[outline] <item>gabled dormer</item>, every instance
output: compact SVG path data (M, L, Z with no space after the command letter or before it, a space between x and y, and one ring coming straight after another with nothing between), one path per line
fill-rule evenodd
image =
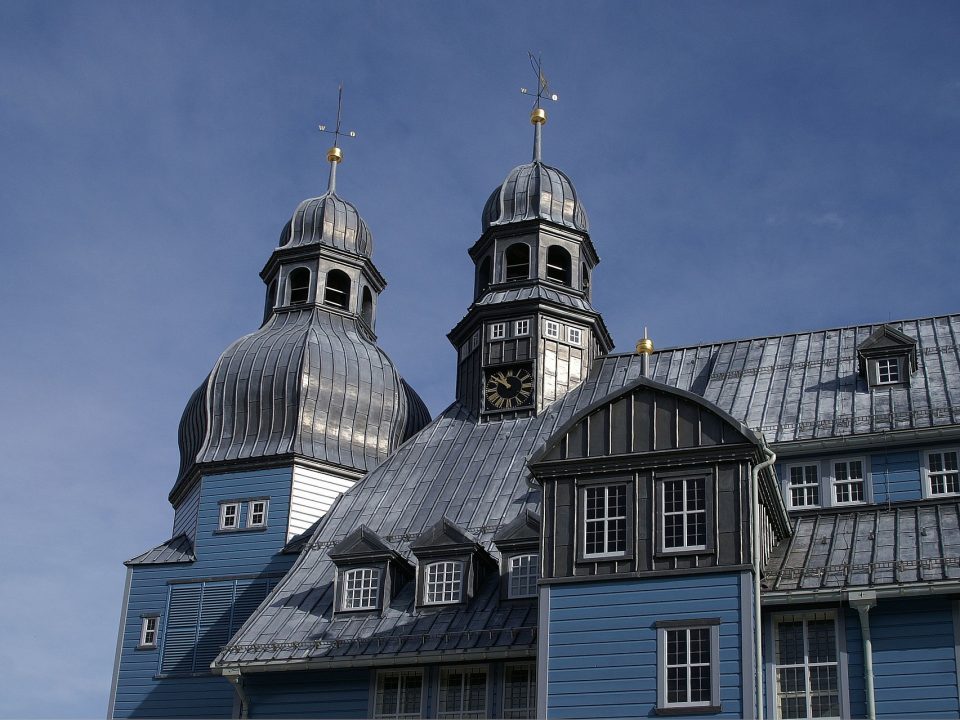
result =
M445 518L423 532L410 546L411 551L418 561L417 582L417 607L424 607L450 605L464 605L473 597L475 590L486 576L495 569L495 562L482 546L449 519Z
M414 574L414 568L398 553L391 548L372 530L366 526L360 526L330 550L328 555L337 567L335 612L381 612Z
M539 554L541 521L539 515L530 510L526 511L499 530L494 539L494 543L501 554L501 598L505 600L521 600L527 598L536 598L540 570Z
M917 341L890 325L884 324L873 333L857 349L859 373L865 377L870 388L887 386L908 385L912 374L918 368L917 351Z

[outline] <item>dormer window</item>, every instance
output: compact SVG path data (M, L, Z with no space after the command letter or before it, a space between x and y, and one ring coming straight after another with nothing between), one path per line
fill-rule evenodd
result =
M291 271L288 279L289 285L289 303L293 305L306 303L308 300L311 274L309 269L303 267L299 267Z
M378 608L381 573L380 568L357 568L343 572L342 609L347 610L366 610Z
M540 572L539 559L540 517L535 513L527 509L518 517L500 529L494 538L494 542L502 556L501 569L502 577L501 598L508 600L518 600L536 597Z
M504 254L505 266L505 281L509 282L513 281L524 280L529 277L530 251L529 246L524 243L515 243L507 248Z
M883 325L869 336L858 348L859 373L866 378L869 388L909 384L911 375L917 368L917 341L890 325Z
M901 380L900 366L899 359L895 358L883 358L876 361L877 383L882 385L886 384L899 383Z
M535 554L522 554L508 557L508 599L535 597L537 593L537 582L539 574L539 556Z
M326 278L324 298L324 304L346 310L349 308L350 285L351 285L349 276L341 270L333 269L327 274Z
M461 562L453 561L431 563L425 567L424 604L447 604L460 602L461 598L463 571Z

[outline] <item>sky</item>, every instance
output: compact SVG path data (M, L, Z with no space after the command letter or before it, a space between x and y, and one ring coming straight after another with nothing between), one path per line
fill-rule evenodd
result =
M473 273L466 249L479 237L482 204L511 168L531 158L530 102L518 90L535 82L526 53L539 52L558 102L549 106L542 157L571 176L587 212L601 263L594 277L594 305L602 312L620 351L630 351L645 325L661 347L959 312L957 273L960 255L960 4L949 2L356 2L0 2L0 307L0 484L7 509L0 531L0 718L102 717L106 711L124 580L123 561L169 538L173 513L166 499L179 465L175 431L186 400L230 342L260 325L264 288L258 275L298 202L325 191L329 140L316 126L335 120L337 84L344 83L344 124L358 136L344 142L337 191L357 206L374 235L374 261L390 283L377 308L379 342L435 414L453 399L455 356L445 336L470 305Z

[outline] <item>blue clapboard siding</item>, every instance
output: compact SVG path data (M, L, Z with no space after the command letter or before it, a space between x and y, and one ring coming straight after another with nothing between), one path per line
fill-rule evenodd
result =
M920 453L915 450L901 452L870 455L870 472L875 502L880 503L922 499L920 460Z
M949 600L916 600L903 602L882 602L870 612L877 718L930 718L957 717L960 712L957 683L957 660L955 654L952 609Z
M279 554L284 544L292 473L290 468L207 475L202 479L195 544L196 562L188 564L133 566L130 593L124 627L114 715L118 717L231 717L235 694L230 683L218 676L188 677L180 676L159 678L161 650L137 650L143 613L161 613L159 646L170 639L166 622L173 581L194 581L193 587L199 588L203 579L218 593L239 583L242 592L253 576L265 575L277 577L288 570L297 556ZM218 533L219 501L269 496L267 529L247 532ZM223 637L222 618L208 614L204 636ZM205 648L199 659L190 659L191 664L205 665L209 661L211 650ZM247 614L255 608L252 602L243 602L242 612ZM189 628L181 628L180 641L190 633ZM231 615L228 633L237 625ZM216 578L232 578L218 582ZM184 649L184 659L190 654Z
M549 586L550 601L547 716L553 718L625 718L651 715L657 703L657 633L654 625L657 621L720 617L720 693L722 713L711 717L738 717L742 716L740 606L741 582L749 582L749 576L743 572L624 580Z
M368 708L371 677L368 669L350 669L284 673L269 673L245 678L244 685L249 705L249 717L254 718L366 718L371 714Z
M855 610L847 608L843 615L844 635L840 640L845 643L847 662L848 690L847 690L851 718L863 718L867 716L866 703L863 647L858 614Z

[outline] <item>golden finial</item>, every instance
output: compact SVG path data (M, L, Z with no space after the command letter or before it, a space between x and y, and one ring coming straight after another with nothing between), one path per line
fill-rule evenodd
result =
M338 104L336 125L333 130L328 129L326 125L318 125L319 131L334 134L335 137L334 144L327 152L327 159L331 164L328 185L328 192L335 192L336 176L336 165L342 161L343 157L343 153L339 146L339 137L342 135L352 138L356 137L356 132L351 130L346 132L341 130L342 93L343 87L342 82L339 86L338 97Z
M649 356L654 352L654 343L648 336L646 327L644 327L644 337L638 341L636 345L636 352L637 354Z
M555 101L559 100L557 95L550 92L548 82L543 72L541 58L528 52L531 64L537 76L538 84L533 108L530 117L531 122L535 128L534 148L533 157L534 162L541 162L541 128L547 121L547 113L541 106L541 101L545 98ZM526 88L521 88L521 94L531 95L535 94Z

